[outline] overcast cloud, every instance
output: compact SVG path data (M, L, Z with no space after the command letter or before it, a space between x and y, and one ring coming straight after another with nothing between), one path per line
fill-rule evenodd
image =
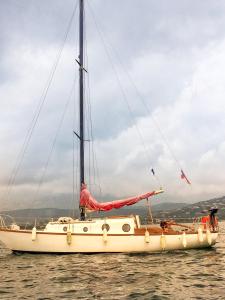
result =
M166 193L152 201L173 201L192 202L224 195L225 169L225 37L225 1L145 0L87 0L86 5L86 31L87 48L86 67L88 67L95 150L101 180L91 178L91 188L97 198L104 199L130 196L160 187L149 172L153 166ZM6 197L7 183L13 168L54 63L77 0L47 0L43 1L27 0L0 0L0 93L1 97L0 122L0 188L1 194L0 209L44 205L54 199L66 206L71 205L72 191L73 150L72 129L77 130L77 107L74 114L73 102L78 102L78 93L73 91L70 99L72 85L77 85L78 69L74 59L78 57L78 11L76 11L72 26L50 89L10 195ZM68 101L68 107L38 195L37 190L63 112ZM191 187L180 179L180 165L192 183ZM146 109L138 95L132 81L134 82L149 109ZM179 163L175 161L166 144L167 142ZM166 139L162 139L157 123ZM75 139L76 158L78 145ZM101 193L98 185L92 183L101 184Z

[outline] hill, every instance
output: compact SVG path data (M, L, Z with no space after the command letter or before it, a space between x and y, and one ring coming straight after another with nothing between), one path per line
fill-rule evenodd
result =
M185 220L188 219L192 219L196 217L199 217L203 215L208 214L208 210L212 207L216 207L220 210L218 210L218 215L219 219L224 220L225 218L225 196L217 198L216 198L205 201L201 201L193 204L187 205L183 207L172 210L168 210L160 211L156 212L156 217L161 218L167 219L168 218Z
M168 202L165 202L161 203L152 205L152 208L153 212L166 210L167 211L178 209L185 207L187 205L184 203Z
M218 216L220 220L225 220L225 196L221 197L212 199L205 201L203 201L192 204L186 205L183 203L172 203L168 202L157 204L152 207L153 216L157 219L173 219L179 221L191 221L194 217L199 217L208 213L208 211L211 207L215 207L219 208ZM56 219L61 216L69 216L77 218L79 217L79 213L78 209L71 210L67 209L51 208L38 208L34 209L25 209L6 211L2 211L0 214L6 215L10 215L16 222L22 225L29 224L34 224L35 218L39 224L45 223L52 218ZM143 221L148 218L148 212L145 206L133 206L107 212L96 212L91 214L92 217L106 217L110 215L125 215L136 214L140 215Z

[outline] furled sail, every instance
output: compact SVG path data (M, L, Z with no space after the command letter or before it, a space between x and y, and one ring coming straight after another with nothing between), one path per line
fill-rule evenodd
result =
M152 196L163 192L163 190L149 192L138 196L125 199L112 201L108 202L100 203L93 197L87 188L88 187L84 184L83 184L81 189L80 198L80 207L84 207L89 210L94 211L108 211L112 209L118 209L124 206L129 206L134 204L144 199L146 199Z

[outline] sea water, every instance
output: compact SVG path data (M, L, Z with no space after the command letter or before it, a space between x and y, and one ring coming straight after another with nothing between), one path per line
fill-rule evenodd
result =
M85 299L197 299L225 299L225 235L221 234L218 239L218 243L212 248L200 250L189 250L151 254L99 254L85 255L81 254L61 255L14 254L0 245L0 299ZM221 231L225 232L225 222L221 226Z

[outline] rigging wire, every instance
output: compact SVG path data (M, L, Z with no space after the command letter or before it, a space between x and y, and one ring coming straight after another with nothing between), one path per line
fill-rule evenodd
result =
M91 140L90 125L90 121L88 121L89 115L90 114L88 102L89 102L89 96L91 96L87 93L85 88L84 89L84 93L85 93L84 99L84 103L85 109L84 107L85 113L85 127L86 131L85 133L86 137L85 139L88 144L88 162L86 170L86 183L89 183L90 186L91 178ZM84 65L86 69L87 70L88 70L88 64L87 45L86 30L85 25L86 25L84 21L84 41L85 45L84 50ZM85 87L86 87L88 79L88 73L87 71L85 75L84 78L84 87ZM86 19L85 12L84 13L84 20ZM87 81L86 79L87 77Z
M101 188L99 171L98 164L95 147L94 144L93 125L92 120L92 113L90 97L90 90L89 75L87 78L87 104L89 123L88 121L89 127L89 140L90 138L89 147L89 157L90 155L89 164L89 170L90 174L89 175L90 179L89 181L89 185L93 185L98 186L101 195ZM91 167L93 171L93 174L91 174ZM91 180L92 176L94 178Z
M79 113L77 109L76 111L76 97L79 98L79 92L78 90L78 94L75 93L74 103L74 117L72 137L73 139L73 198L73 214L75 214L75 206L74 208L75 200L75 193L79 199L80 190L79 189L80 185L79 180L79 152L78 148L79 148L78 144L76 144L77 145L76 150L77 148L77 151L75 151L75 139L77 142L77 140L74 136L74 135L76 120L78 121L79 119ZM76 160L75 157L75 153L76 152ZM77 111L77 115L76 113ZM75 117L76 115L76 119Z
M86 144L84 144L89 146L87 148L85 145L85 149L87 153L88 152L86 163L85 174L85 180L90 186L91 178L91 146L90 148L91 141L90 126L90 122L88 122L89 114L89 110L88 101L89 96L86 92L85 86L86 88L87 82L86 77L88 77L88 72L86 72L83 81L84 79L84 106L85 116L84 120L85 124L85 140ZM85 9L84 12L84 18L83 16L84 21L83 30L85 47L84 45L84 60L83 65L85 66L85 70L89 69L88 68L87 49L86 29L85 18L86 20Z
M41 96L38 104L27 132L27 133L20 151L16 160L15 166L14 167L12 171L7 185L6 194L6 199L8 200L13 187L15 183L16 177L17 176L19 172L27 150L34 130L39 118L41 112L47 97L48 92L58 65L68 36L74 17L78 4L78 2L77 2L72 12L71 18L70 19L62 42L51 71L45 87Z
M130 82L133 86L139 99L141 100L142 104L148 113L154 125L158 131L161 138L164 143L169 151L170 154L176 164L181 171L183 169L180 162L179 161L171 147L165 135L160 127L158 122L154 116L152 114L152 109L150 105L146 103L145 99L144 98L141 94L130 74L126 69L123 64L120 58L118 53L111 43L107 42L108 46L109 47L110 47L112 52L113 52L119 63L121 68L126 75ZM103 33L100 29L98 24L93 10L88 0L88 4L90 9L96 26L99 33L102 37L102 40L104 41L104 45L106 48L106 44Z
M87 113L86 115L88 119L87 126L88 138L89 142L88 146L89 158L89 181L90 189L93 185L98 187L101 195L102 193L100 179L98 164L95 148L94 143L93 125L92 118L91 96L90 89L90 80L89 71L87 74L85 83L87 92L86 93L86 98L85 96L86 102L86 107ZM88 70L88 52L86 33L84 37L85 43L85 48L84 46L85 52L85 64ZM91 170L93 170L93 173L91 173Z
M73 122L72 139L72 203L75 203L75 173L74 175L75 169L75 159L74 155L75 151L75 144L74 133L75 125L74 127L75 121L75 101L73 101L73 116L74 114ZM72 216L74 217L75 212L73 207L73 214ZM75 97L74 98L75 100Z
M115 48L111 47L113 46L109 44L114 52L119 62L121 67L133 86L138 96L146 110L150 116L150 117L158 131L161 137L161 138L164 142L164 143L167 147L172 157L178 166L182 169L181 165L176 157L169 144L169 143L164 134L155 118L151 113L153 109L152 109L150 105L147 105L147 104L144 99L144 98L139 91L136 84L135 83L130 74L123 65L121 60Z
M52 141L52 146L51 144L50 150L43 168L42 173L40 178L35 192L34 193L34 197L32 202L32 206L34 206L36 201L38 200L39 193L44 181L49 165L52 155L54 151L57 140L64 121L66 113L68 110L69 104L70 104L76 83L77 78L75 78L73 82L73 84L66 102L65 103L59 123L54 137ZM27 218L27 223L30 217L30 213L28 213ZM74 209L73 207L72 213L74 216Z
M79 185L80 187L79 178L79 151L75 152L77 153L76 162L75 168L76 172L75 171L76 177L75 175L75 180L76 186L75 184L75 189L77 192L78 198L80 193Z
M73 218L75 215L75 208L74 204L76 203L75 200L75 193L78 198L79 198L79 157L79 152L78 148L79 148L78 144L76 142L76 147L77 151L75 151L75 139L76 141L79 140L75 138L74 135L76 120L79 120L79 114L77 109L76 111L76 102L75 100L77 96L79 99L79 95L75 95L77 94L75 93L74 101L73 104L74 118L72 135L73 143L73 165L72 169L73 175L72 174L73 180L73 189L72 187L73 193L72 198L73 202L72 207L73 205ZM76 154L76 159L75 156L75 152ZM76 113L77 111L77 115ZM79 91L78 92L79 94Z
M73 110L73 123L72 128L73 126L72 135L72 206L73 208L72 213L73 218L75 214L74 202L75 204L75 140L74 135L75 125L76 107L75 105L76 93L74 93Z
M117 70L111 58L110 53L108 50L104 37L101 30L100 29L96 19L92 8L88 0L87 2L88 4L97 30L101 39L110 63L115 75L117 81L121 91L123 100L127 106L128 110L130 114L131 120L133 121L132 124L135 128L141 142L143 146L145 155L147 159L147 161L150 161L151 163L151 159L148 152L148 149L144 141L143 135L142 134L135 121L136 121L136 119L130 105L128 100L124 89L121 83L120 78L118 74ZM161 186L162 186L158 176L154 176L154 178L161 188ZM150 164L153 165L152 163Z
M71 101L74 90L74 85L75 87L77 77L73 83L73 86L69 94L68 100L66 102L61 117L59 124L56 130L56 133L53 140L52 145L50 149L49 154L45 163L43 170L42 175L39 182L36 192L36 197L38 197L40 189L43 183L44 178L46 174L49 164L51 158L54 150L55 148L56 142L61 129L62 125L64 121L65 116L68 109L68 107Z
M76 93L76 91L74 91L73 111L72 131L72 149L73 147L72 156L72 201L71 205L72 209L72 217L75 217L75 191L77 196L78 194L78 181L77 183L78 175L77 171L78 165L78 156L75 160L75 141L74 132L77 130L75 129L76 123L76 119L78 123L79 117L79 113L77 109L76 108L76 101L79 96ZM75 42L75 53L78 53L79 44L78 39L79 41L79 32L77 29L76 33ZM77 153L78 155L78 151L76 151ZM75 164L76 161L76 166ZM76 174L75 172L76 169Z

